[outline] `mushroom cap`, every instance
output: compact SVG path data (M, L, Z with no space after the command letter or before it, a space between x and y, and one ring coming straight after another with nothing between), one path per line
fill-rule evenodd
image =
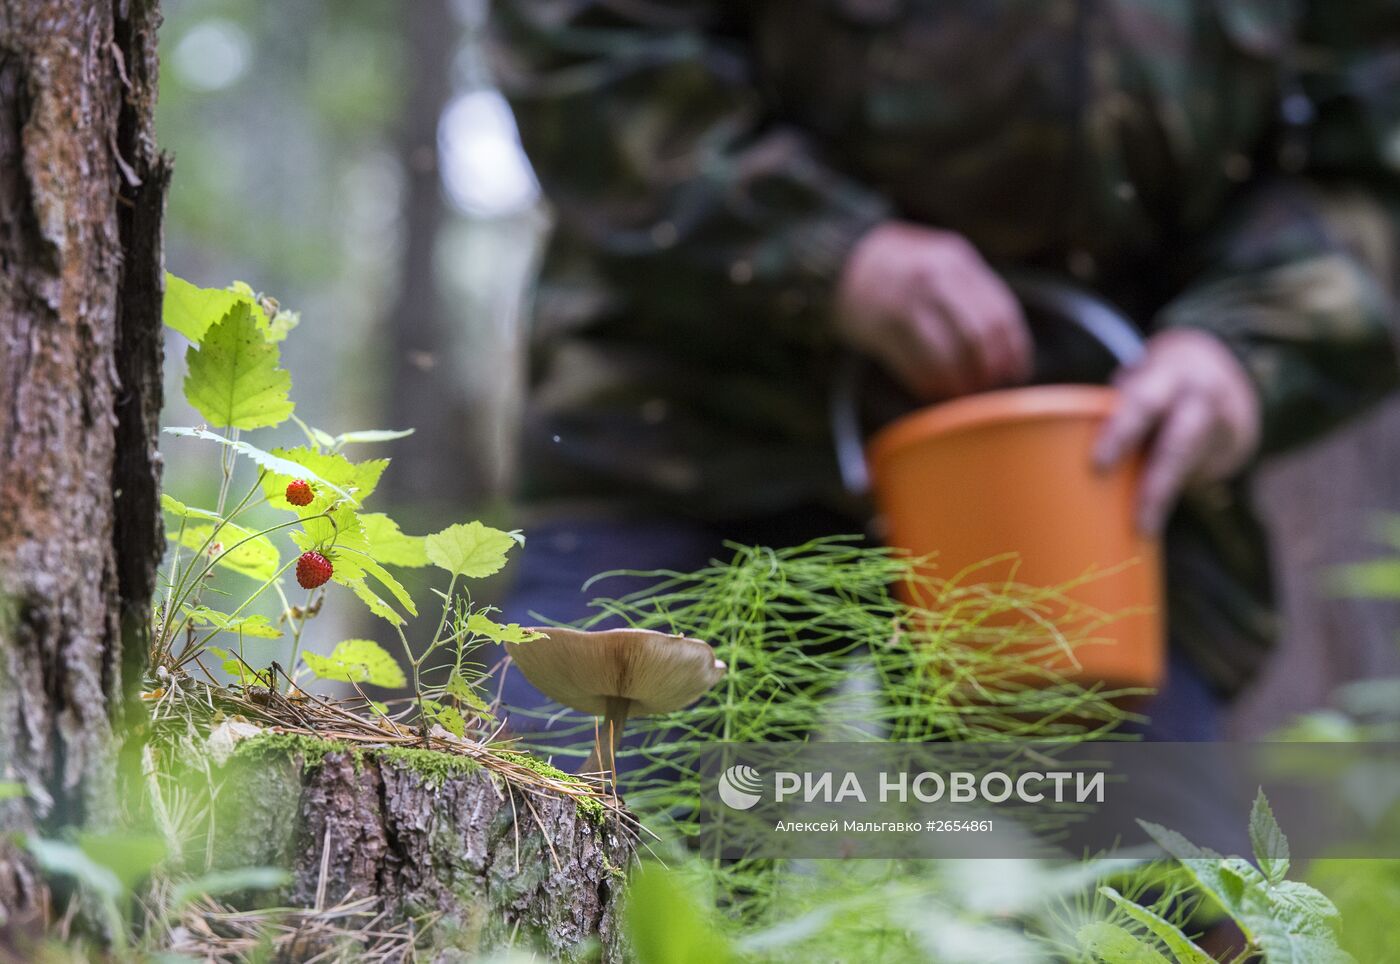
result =
M552 627L530 627L542 637L525 643L507 643L506 649L527 680L547 696L564 705L592 715L604 715L606 698L625 698L633 702L632 715L649 715L674 711L695 701L724 675L726 668L708 644L700 640L643 629L589 631Z

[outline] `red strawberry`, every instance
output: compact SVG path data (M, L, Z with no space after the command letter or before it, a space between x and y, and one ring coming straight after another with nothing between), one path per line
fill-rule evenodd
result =
M326 583L331 577L333 573L332 563L323 554L313 551L306 551L298 559L296 567L296 576L298 584L304 589L313 589Z
M306 506L313 501L314 493L309 483L301 479L295 479L287 485L285 493L286 500L294 506Z

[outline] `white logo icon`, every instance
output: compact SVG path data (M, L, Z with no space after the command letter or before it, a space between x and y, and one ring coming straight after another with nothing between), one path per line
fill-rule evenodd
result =
M745 765L734 765L720 774L718 785L720 798L730 808L738 810L747 810L757 805L762 799L763 780L761 774L753 768Z

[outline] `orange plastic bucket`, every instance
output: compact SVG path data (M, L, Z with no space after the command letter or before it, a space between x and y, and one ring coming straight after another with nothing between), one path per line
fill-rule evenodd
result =
M1008 580L1039 588L1076 583L1065 595L1116 617L1092 632L1093 642L1041 658L1054 670L1071 679L1121 686L1160 686L1165 668L1160 547L1137 531L1133 519L1141 462L1129 462L1103 474L1094 469L1090 456L1097 433L1114 404L1115 390L1094 385L1043 385L973 395L922 409L888 424L872 438L866 450L873 492L886 526L888 543L919 555L936 554L936 574L946 579L975 566L971 580L981 583Z

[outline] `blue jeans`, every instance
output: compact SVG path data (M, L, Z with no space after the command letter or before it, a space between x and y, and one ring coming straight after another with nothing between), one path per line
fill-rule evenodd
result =
M571 623L591 615L587 601L600 595L615 597L646 588L652 580L629 576L612 577L584 593L582 584L601 572L620 569L641 570L668 569L686 572L706 567L712 559L726 556L721 543L726 540L747 544L796 545L815 537L851 530L850 522L822 513L791 513L758 522L716 526L675 518L559 520L531 528L521 556L514 561L516 583L503 608L506 620L528 625L547 620ZM1223 737L1224 700L1214 692L1197 668L1174 647L1170 654L1166 684L1139 709L1150 721L1134 729L1149 740L1172 742L1208 742ZM511 731L533 743L558 746L577 742L577 736L551 741L549 733L566 727L541 715L551 703L511 666L497 685Z

